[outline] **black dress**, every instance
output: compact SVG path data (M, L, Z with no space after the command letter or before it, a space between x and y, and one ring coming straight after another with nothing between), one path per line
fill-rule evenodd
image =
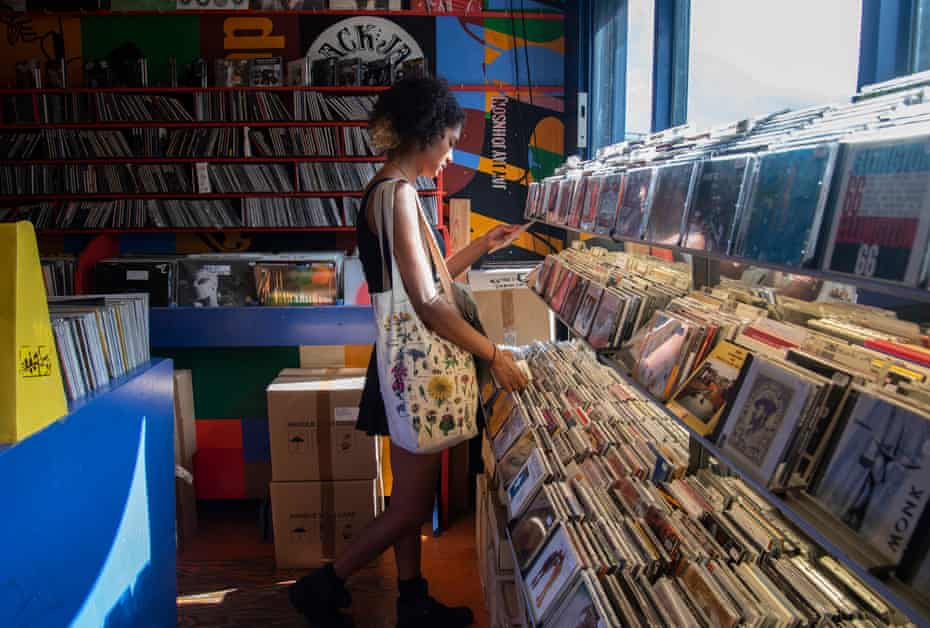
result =
M367 216L372 193L381 185L394 179L383 178L371 183L362 198L356 224L359 254L370 295L383 292L391 286L383 286L382 264L386 265L386 277L391 277L393 255L386 237L382 233L382 244L386 258L382 261L377 234L373 232L369 226ZM381 395L377 365L376 349L373 349L369 364L359 407L359 417L355 428L371 435L389 436L389 425L383 399ZM434 226L433 230L441 251L445 255L444 241Z

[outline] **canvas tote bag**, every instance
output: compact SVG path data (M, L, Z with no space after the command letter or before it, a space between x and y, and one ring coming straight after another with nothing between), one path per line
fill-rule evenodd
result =
M391 256L391 275L387 278L385 250L381 247L382 270L386 291L371 296L378 329L376 356L381 392L385 405L391 440L406 451L425 454L438 452L477 435L476 415L478 399L475 362L473 355L428 329L418 317L407 295L393 254L394 246L393 206L397 181L379 186L373 199L373 209L380 244L386 234ZM417 197L419 230L439 277L443 296L455 307L456 301L450 274Z

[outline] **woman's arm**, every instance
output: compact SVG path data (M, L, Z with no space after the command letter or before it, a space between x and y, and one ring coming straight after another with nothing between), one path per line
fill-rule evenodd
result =
M498 351L495 345L485 336L476 331L461 315L455 305L449 302L438 292L432 276L432 269L422 241L418 219L415 191L409 184L400 184L395 189L394 216L394 259L411 303L419 318L434 332L476 356L491 362L493 371L500 385L508 390L518 389L526 386L526 378L508 354Z
M510 240L516 236L522 227L518 225L509 225L503 224L495 227L482 236L473 240L464 248L446 261L452 277L457 277L484 255L495 249L508 244Z

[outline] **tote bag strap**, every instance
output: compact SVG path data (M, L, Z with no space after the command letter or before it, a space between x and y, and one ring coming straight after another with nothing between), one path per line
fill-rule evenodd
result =
M386 266L388 258L383 245L383 239L386 234L391 260L391 279L392 292L398 284L403 287L402 280L397 269L396 258L394 254L394 232L393 209L396 187L402 180L390 180L394 185L382 185L375 196L377 203L375 214L376 226L379 232L379 246L381 250L382 268L382 276L385 281L388 279ZM421 238L425 241L430 258L439 276L441 287L448 301L452 304L456 304L450 273L426 218L418 195L416 195L418 222Z

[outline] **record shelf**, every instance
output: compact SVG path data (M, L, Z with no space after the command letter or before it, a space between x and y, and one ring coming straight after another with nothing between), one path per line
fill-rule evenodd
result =
M169 16L186 15L213 16L262 16L271 17L285 15L329 15L350 16L355 14L374 17L469 17L483 19L507 19L564 20L564 12L526 11L504 11L486 10L482 8L475 10L451 10L409 9L388 10L384 9L364 10L328 9L225 9L137 10L118 11L104 10L50 11L30 11L22 12L2 11L0 14L23 15L34 17L46 17L50 15L65 17Z
M824 520L818 521L818 514L809 505L812 501L801 493L797 495L783 494L777 495L729 460L728 456L709 440L696 432L631 377L623 366L610 356L610 350L596 350L584 338L574 338L596 355L599 361L613 370L633 389L637 391L643 398L652 400L655 407L688 432L690 439L723 464L748 485L768 503L780 512L823 550L848 568L871 589L916 625L930 628L930 607L909 590L907 586L894 578L884 579L877 577L866 565L870 560L851 537L853 533L847 533L847 539L835 533L829 522ZM544 299L528 286L529 292L547 306L555 317L574 335L572 324L555 312Z
M858 276L832 272L819 269L784 265L718 253L632 238L627 238L595 233L552 222L537 220L536 223L592 238L610 239L616 242L626 242L663 249L713 261L735 263L748 267L753 266L791 274L809 276L817 279L850 285L869 292L874 292L922 303L930 303L930 289L926 290L904 286Z

